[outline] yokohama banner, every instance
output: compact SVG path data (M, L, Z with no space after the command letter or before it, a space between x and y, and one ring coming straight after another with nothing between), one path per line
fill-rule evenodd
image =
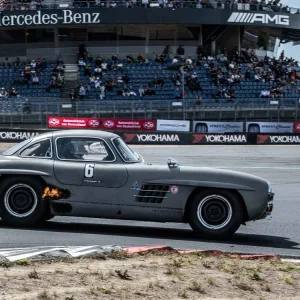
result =
M259 145L266 144L300 144L300 135L257 135L257 144L261 144Z
M194 121L193 124L193 132L206 133L242 133L244 132L243 128L245 123L241 122L216 122L198 121Z
M63 117L49 116L48 119L48 128L63 128L84 129L99 129L100 127L100 119L96 118L85 118L77 117L79 118L71 117Z
M154 120L138 120L118 119L102 119L102 128L105 130L131 130L140 131L138 130L145 131L155 131L156 129L156 121Z
M123 139L126 143L133 144L162 144L160 145L168 144L172 144L176 145L183 144L190 144L190 134L178 133L170 133L166 132L160 133L156 133L142 132L140 133L122 133L121 135Z
M157 120L157 131L164 131L183 132L189 132L190 130L190 121L178 120Z
M275 122L247 122L246 125L246 132L251 133L293 133L294 129L294 125L293 123Z
M226 134L220 135L222 134L194 134L192 135L193 137L192 144L247 144L247 135L245 134Z

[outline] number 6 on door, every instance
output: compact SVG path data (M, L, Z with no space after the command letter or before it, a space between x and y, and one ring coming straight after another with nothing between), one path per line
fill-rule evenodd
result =
M86 164L85 166L85 170L84 177L87 178L93 178L94 174L94 170L95 164Z

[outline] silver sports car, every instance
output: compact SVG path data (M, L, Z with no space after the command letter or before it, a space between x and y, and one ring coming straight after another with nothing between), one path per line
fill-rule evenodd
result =
M88 130L62 130L39 135L14 146L0 156L0 215L4 223L14 226L32 226L48 220L57 215L163 222L188 222L196 234L206 238L220 238L232 235L241 225L248 221L262 219L271 214L273 207L273 195L270 183L258 177L238 172L207 168L180 166L173 158L168 158L165 165L153 165L145 163L140 155L132 151L118 135L102 131Z

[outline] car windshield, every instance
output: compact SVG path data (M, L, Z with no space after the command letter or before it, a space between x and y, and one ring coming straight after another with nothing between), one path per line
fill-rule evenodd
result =
M18 145L15 145L4 152L3 151L3 155L8 156L12 155L18 151L26 145L30 143L32 141L32 137L31 139L28 139L22 142L17 144Z
M121 138L115 138L114 140L113 138L113 143L116 148L124 161L127 162L134 163L138 163L139 161L138 159L133 152Z

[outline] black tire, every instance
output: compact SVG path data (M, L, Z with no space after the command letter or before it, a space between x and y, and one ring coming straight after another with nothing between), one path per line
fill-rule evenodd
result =
M0 200L0 215L3 222L11 226L25 227L35 225L46 219L45 218L49 212L49 203L41 198L44 190L44 186L39 178L18 176L6 178L1 184L0 189L1 189Z
M193 200L191 204L188 208L188 219L191 227L198 236L208 239L221 239L230 237L235 233L243 221L243 207L238 197L231 191L215 189L208 189L200 192Z

